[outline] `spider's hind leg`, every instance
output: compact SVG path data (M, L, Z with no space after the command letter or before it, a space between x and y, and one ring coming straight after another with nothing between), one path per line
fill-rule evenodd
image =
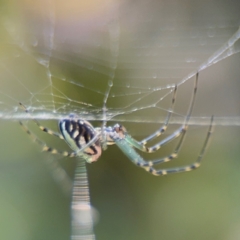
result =
M74 157L78 156L76 152L58 151L57 149L50 147L49 147L42 141L37 137L28 129L26 125L24 125L22 121L19 121L19 123L24 131L29 135L33 142L35 142L42 147L42 151L46 151L51 153L54 154L59 154L63 156Z
M33 118L33 120L35 123L39 128L41 130L44 132L48 133L49 134L57 137L63 140L64 139L62 135L63 134L60 134L49 129L41 125L37 120ZM20 102L19 101L20 108L26 112L27 113L29 113L28 109Z
M58 151L57 149L50 147L49 147L42 141L30 131L26 125L21 121L19 121L19 123L24 131L29 135L33 142L35 142L42 147L42 151L46 151L51 153L54 154L59 154L63 156L74 157L78 156L76 152ZM48 129L43 126L35 119L33 119L33 120L40 129L45 132L49 134L57 137L61 139L64 139L62 135L58 133L54 132L49 129ZM29 112L25 106L21 103L19 103L20 107L27 113L29 113Z

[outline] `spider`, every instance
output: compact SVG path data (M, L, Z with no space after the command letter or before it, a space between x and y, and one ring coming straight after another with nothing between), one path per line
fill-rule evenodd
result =
M73 151L72 152L62 151L49 147L43 142L32 134L28 128L20 121L20 123L23 128L32 138L37 143L42 146L43 151L47 151L53 154L60 154L69 157L79 157L90 163L97 161L101 155L103 147L103 145L111 145L116 144L129 159L135 164L150 173L157 176L190 171L199 167L211 135L213 131L213 117L212 115L206 138L201 151L195 163L186 166L174 168L162 169L157 170L153 167L158 164L171 161L177 157L184 140L188 127L189 118L190 119L196 96L198 80L198 72L195 79L193 93L188 112L184 121L180 128L164 139L151 147L147 147L146 144L150 141L164 133L167 129L174 105L176 97L177 85L175 87L173 91L171 110L169 111L164 124L154 133L141 141L137 141L129 135L125 127L119 124L115 124L112 128L111 126L102 128L98 127L95 128L88 122L74 114L70 114L68 118L61 119L59 122L59 127L60 133L55 132L42 126L36 119L32 119L42 131L66 141L66 142ZM134 149L137 149L143 152L151 153L159 150L162 146L179 137L180 135L180 139L178 145L172 153L164 158L148 161L141 157L139 153ZM27 108L21 103L19 103L21 108L28 113Z

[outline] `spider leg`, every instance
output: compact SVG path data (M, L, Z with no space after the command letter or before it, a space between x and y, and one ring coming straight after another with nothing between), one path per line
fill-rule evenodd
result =
M41 130L44 132L48 133L49 134L57 137L63 140L64 139L62 135L63 134L60 134L49 129L43 126L35 119L32 120L35 122L35 123L40 129ZM29 112L25 106L24 106L20 101L19 104L22 110L23 109L26 113L30 113Z
M142 145L146 145L148 141L150 141L157 137L158 137L164 133L167 129L169 122L170 119L174 108L176 97L177 89L177 85L175 85L175 87L173 91L172 102L170 110L169 109L168 114L162 127L161 127L155 132L146 138L140 141L141 146Z
M138 165L141 167L151 167L155 165L171 161L172 160L177 158L180 150L183 144L185 138L186 132L187 131L184 131L181 136L180 140L177 146L173 152L169 155L166 157L161 158L159 159L148 161L144 163L139 163Z
M33 142L35 142L42 147L42 151L46 151L51 153L54 154L59 154L65 156L72 157L76 157L77 155L77 153L76 152L58 151L57 149L49 147L42 141L31 132L20 120L19 123L25 132L29 135Z
M210 137L213 132L213 116L212 116L210 125L209 126L208 132L201 151L195 163L186 166L174 168L165 169L161 169L157 170L152 167L154 164L158 164L164 162L169 161L177 157L173 155L177 153L175 153L175 152L167 157L168 158L159 159L151 161L145 161L124 138L113 137L114 140L116 144L133 163L143 168L147 171L154 175L158 176L170 174L175 173L185 172L193 170L199 167L201 163L203 157L206 151L208 143L209 143ZM179 147L180 149L182 143L179 143ZM178 147L176 151L179 151ZM181 137L184 138L184 136Z
M123 130L123 134L125 135L126 141L127 141L134 147L144 152L149 152L152 150L144 146L148 143L147 142L152 140L157 137L158 137L164 133L167 129L173 110L175 103L177 90L177 86L176 84L173 92L172 103L170 111L169 111L164 123L158 130L146 138L140 141L138 141L133 138L128 134L126 130Z
M83 151L87 148L93 143L93 139L95 142L95 138L94 138L87 144L80 150L82 151L75 151L71 152L65 151L60 151L54 148L48 146L31 132L20 120L19 123L25 132L30 136L32 140L42 147L42 151L46 151L51 153L52 154L57 154L61 155L65 157L82 157L85 161L90 162L92 162L92 156L84 153Z
M150 147L146 147L145 145L147 142L146 140L146 143L144 138L144 140L140 141L140 142L131 137L127 132L124 132L125 138L128 143L141 151L146 152L150 152L148 153L154 152L161 148L164 145L177 138L182 134L185 134L186 130L187 131L189 119L190 119L193 108L195 101L197 89L198 81L198 76L199 74L197 72L194 84L193 93L190 105L188 111L187 115L182 126L178 129L175 132L156 144ZM160 130L150 136L150 137L145 139L151 139L152 139L151 136L159 136L161 135L161 131L160 131L162 128L160 128ZM175 97L176 93L175 91L173 99L173 104L175 101ZM165 129L166 130L167 125L164 125ZM169 119L167 119L167 124L168 124Z

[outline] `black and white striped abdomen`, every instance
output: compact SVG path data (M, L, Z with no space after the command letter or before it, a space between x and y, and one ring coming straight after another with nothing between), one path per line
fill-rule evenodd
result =
M71 149L73 149L76 153L80 150L87 144L95 137L97 133L92 125L88 122L81 119L73 118L72 119L70 114L70 118L59 121L59 128L66 142L67 142ZM85 149L84 149L83 153L92 156L92 161L96 161L100 156L102 151L99 138L97 138L90 146ZM79 157L82 153L82 151L79 155Z

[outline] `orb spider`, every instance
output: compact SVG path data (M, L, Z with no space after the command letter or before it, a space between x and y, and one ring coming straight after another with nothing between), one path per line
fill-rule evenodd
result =
M125 155L136 165L144 169L150 173L157 176L190 171L199 167L202 159L205 152L211 135L213 131L213 117L212 115L207 135L200 153L195 163L186 166L173 168L161 169L158 170L153 167L158 164L171 161L177 157L183 143L188 127L189 120L192 112L196 96L199 73L197 73L195 79L192 97L187 115L182 126L170 135L156 144L150 147L145 146L147 143L157 137L163 134L167 129L174 105L177 91L177 84L174 89L172 99L171 110L169 111L164 124L155 132L146 138L140 141L138 141L131 137L124 126L116 124L112 127L111 126L102 128L98 127L94 128L89 122L84 120L73 114L70 114L69 117L59 120L59 127L60 133L55 132L42 126L36 119L32 119L42 131L66 141L66 142L73 151L72 152L62 151L49 147L43 142L32 134L28 128L20 121L20 123L23 128L32 138L37 143L42 146L43 151L47 151L53 154L60 154L69 157L80 157L89 163L97 161L101 154L103 145L111 145L116 144ZM180 135L180 139L178 145L172 153L166 157L150 161L146 161L135 149L137 149L143 152L151 153L159 150L162 146L179 137ZM21 108L27 113L29 112L25 106L21 103L19 103Z

